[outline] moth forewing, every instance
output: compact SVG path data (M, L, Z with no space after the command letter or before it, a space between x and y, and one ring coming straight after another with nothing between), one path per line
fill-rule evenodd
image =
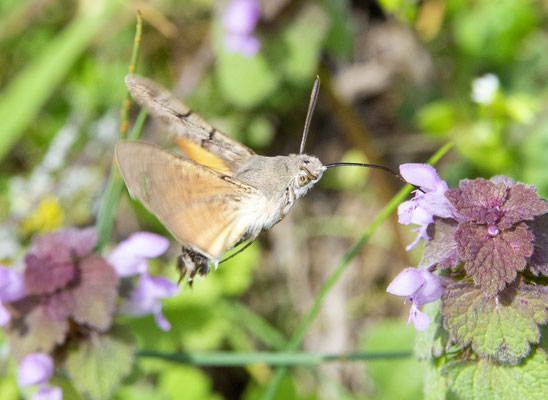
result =
M218 260L224 253L238 242L246 229L238 221L242 212L241 205L251 203L253 198L261 195L256 189L248 185L217 173L190 160L182 158L171 152L154 145L138 141L120 141L115 148L116 159L124 180L129 190L151 212L159 219L180 243L200 252L212 260Z
M230 170L235 170L245 159L256 154L251 149L218 130L183 104L168 91L151 80L137 75L128 75L124 80L134 99L154 117L163 122L171 133L177 137L199 146L221 159ZM201 159L196 159L193 153L183 148L188 157L201 164Z

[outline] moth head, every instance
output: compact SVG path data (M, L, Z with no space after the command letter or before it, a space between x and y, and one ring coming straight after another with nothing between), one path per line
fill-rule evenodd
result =
M306 193L313 185L319 181L326 168L320 161L318 158L305 154L296 155L296 173L293 184L295 193L297 197L300 197Z

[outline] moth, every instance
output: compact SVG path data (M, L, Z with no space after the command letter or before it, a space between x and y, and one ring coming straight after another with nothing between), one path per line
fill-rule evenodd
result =
M299 154L271 157L259 155L249 148L218 130L188 108L165 89L149 79L130 74L124 79L133 98L153 116L165 124L178 146L185 154L179 155L153 144L142 141L119 141L115 147L115 158L129 192L163 223L169 231L182 245L182 255L177 261L182 280L186 273L190 284L196 274L205 275L210 272L210 263L216 267L225 252L245 241L253 242L263 230L268 230L287 215L297 199L305 195L320 179L327 168L350 164L344 163L324 165L317 157L303 153L309 124L319 89L319 78L314 85ZM367 164L358 164L387 170L388 168Z

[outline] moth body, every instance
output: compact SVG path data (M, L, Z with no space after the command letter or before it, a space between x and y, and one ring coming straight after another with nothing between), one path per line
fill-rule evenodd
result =
M255 240L262 231L270 228L286 216L296 200L305 195L312 186L318 182L326 168L316 157L304 154L270 157L257 155L251 149L220 132L177 100L165 89L146 78L130 75L126 79L126 83L134 99L153 116L164 122L184 154L178 155L155 145L139 141L122 141L117 143L115 151L117 163L129 191L150 211L158 218L182 245L183 249L178 265L182 277L188 273L190 283L196 274L205 275L209 272L209 261L216 265L226 251L246 240Z
M288 156L267 157L263 156L252 156L235 171L234 177L258 189L264 197L242 207L242 214L249 214L251 223L250 227L253 232L250 236L254 236L262 230L269 229L287 215L296 200L304 196L313 185L318 182L325 170L324 166L316 157L305 154L298 155L292 154Z

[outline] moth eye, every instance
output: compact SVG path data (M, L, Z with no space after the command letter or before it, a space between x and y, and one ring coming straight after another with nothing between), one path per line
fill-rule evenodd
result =
M302 175L298 177L298 182L299 186L303 187L304 186L310 182L310 178L306 175Z

